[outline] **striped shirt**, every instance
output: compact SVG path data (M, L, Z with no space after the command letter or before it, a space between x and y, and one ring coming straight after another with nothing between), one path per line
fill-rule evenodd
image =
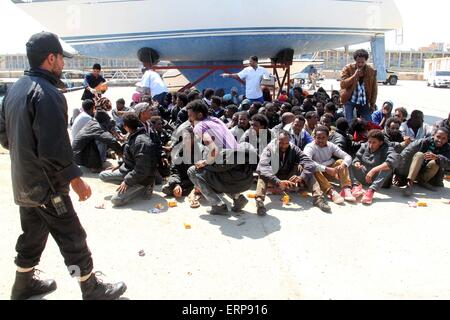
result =
M332 165L336 162L335 158L343 159L347 167L351 167L350 166L352 162L352 157L342 150L336 145L330 142L327 142L327 146L323 148L319 147L314 141L305 147L304 152L307 155L316 163L316 172L325 172L327 167Z

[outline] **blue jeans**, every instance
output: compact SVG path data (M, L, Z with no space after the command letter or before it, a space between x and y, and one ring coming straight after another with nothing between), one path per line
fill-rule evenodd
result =
M356 104L349 101L344 106L345 116L349 124L350 124L353 119L355 118L354 115L354 110L356 106ZM358 112L360 113L361 117L367 121L372 121L371 115L371 111L368 105L364 106L359 106Z
M356 169L352 163L349 169L350 175L353 185L356 185L360 183L365 186L369 186L369 188L375 191L379 191L386 183L389 179L393 179L392 178L393 171L391 170L381 172L374 176L372 183L369 185L366 181L366 174L373 168L368 168Z
M137 197L144 194L147 187L139 184L128 186L126 193L120 193L116 192L111 199L111 203L116 207L122 206L128 203ZM108 182L116 184L120 184L124 181L124 176L119 170L113 171L115 172L109 171L104 171L99 174L100 180L104 182Z
M152 98L152 99L156 101L162 106L166 107L165 103L165 99L167 94L167 92L163 92L163 93L156 95Z
M264 103L264 98L262 97L255 99L248 99L252 102L251 103L257 102Z

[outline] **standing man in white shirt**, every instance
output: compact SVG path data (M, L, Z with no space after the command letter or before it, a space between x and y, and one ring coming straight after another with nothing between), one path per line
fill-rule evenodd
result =
M138 56L140 60L143 64L145 72L141 80L141 85L144 95L148 95L152 97L153 100L158 102L161 105L166 108L165 98L169 91L161 76L152 69L154 62L155 62L150 52L146 51L144 47L138 52Z
M258 66L258 57L254 56L249 58L249 66L245 68L240 72L236 74L225 73L221 75L224 78L233 78L233 79L245 81L246 85L246 98L250 100L252 103L257 101L262 103L264 102L262 89L261 88L261 83L264 78L274 77L264 68Z

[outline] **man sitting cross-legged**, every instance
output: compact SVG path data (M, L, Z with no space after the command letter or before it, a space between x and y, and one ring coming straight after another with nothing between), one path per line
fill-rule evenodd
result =
M363 144L357 153L350 168L350 172L353 184L352 194L356 198L363 196L361 203L368 205L372 204L374 193L380 189L391 179L393 171L396 167L398 163L399 156L391 146L385 140L383 132L377 128L368 133L368 142ZM363 185L370 186L366 193L363 189Z
M352 202L356 202L356 198L352 195L351 190L352 183L351 182L348 169L352 162L352 157L343 151L337 146L331 142L328 141L329 137L329 131L327 127L321 126L316 128L314 141L307 145L304 150L304 153L310 157L316 164L316 169L315 176L323 192L328 195L331 200L336 204L340 204L345 201ZM341 188L342 190L340 194L335 190L329 182L335 178L339 179Z
M449 131L443 127L437 130L433 137L425 138L417 140L410 144L401 154L401 159L398 171L400 178L407 179L407 187L405 191L405 196L411 196L413 193L413 187L416 180L422 186L431 191L436 191L435 187L443 187L444 171L450 169L450 156Z
M314 162L296 146L290 142L290 134L284 130L279 132L277 138L273 141L263 150L257 169L259 176L257 187L256 198L257 214L261 216L265 215L267 210L264 205L265 197L268 185L272 185L285 190L303 184L312 192L314 205L318 207L325 212L331 212L330 207L325 203L322 191L314 176L315 166Z
M102 172L99 176L102 181L120 184L116 194L111 199L113 206L123 206L138 196L142 195L147 198L152 195L155 178L155 173L157 169L157 160L155 156L155 147L152 143L144 127L140 126L139 118L134 114L126 114L123 118L123 126L129 135L127 142L124 146L123 161L119 166L112 168L112 170Z

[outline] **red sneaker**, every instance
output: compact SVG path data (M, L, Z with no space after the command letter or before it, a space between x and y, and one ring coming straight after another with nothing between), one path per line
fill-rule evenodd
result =
M361 201L363 204L370 205L372 204L374 195L374 191L371 189L369 189L365 194L363 197Z
M353 188L351 192L353 196L353 197L358 198L364 195L365 192L362 186L363 185L359 185L354 187Z
M355 196L353 196L351 189L348 187L347 187L343 189L342 190L340 194L345 200L345 201L350 202L356 202L357 200Z

